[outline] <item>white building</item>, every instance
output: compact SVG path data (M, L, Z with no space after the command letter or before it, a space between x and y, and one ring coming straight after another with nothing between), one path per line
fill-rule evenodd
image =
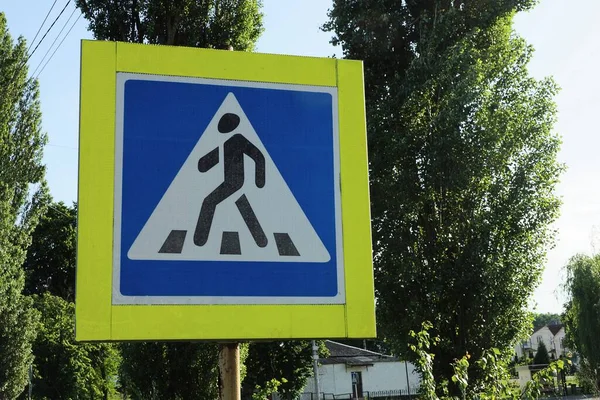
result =
M398 360L397 358L331 341L326 341L326 345L330 353L329 357L319 360L319 381L320 391L328 399L333 398L333 395L345 395L349 398L363 398L375 396L379 392L387 392L391 395L410 394L416 394L418 390L420 379L415 367L410 363ZM304 393L314 393L314 379L310 377ZM302 398L310 398L310 395L306 395Z
M565 346L564 342L565 334L564 326L561 324L555 324L542 327L534 331L530 338L517 344L515 347L515 353L520 359L524 355L530 357L534 357L537 351L540 342L544 342L549 354L551 360L559 358L561 355L565 355L569 351Z

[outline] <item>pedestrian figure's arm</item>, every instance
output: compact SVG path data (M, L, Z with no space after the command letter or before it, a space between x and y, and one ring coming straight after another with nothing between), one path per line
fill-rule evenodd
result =
M199 159L198 164L198 170L201 172L206 172L215 166L219 161L219 148L217 147Z
M245 153L254 160L255 164L255 180L257 188L261 188L265 186L265 159L262 153L258 148L248 141L247 144Z

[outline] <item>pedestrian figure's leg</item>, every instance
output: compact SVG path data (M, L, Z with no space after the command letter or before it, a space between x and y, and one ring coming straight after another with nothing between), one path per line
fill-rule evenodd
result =
M243 195L236 201L236 205L242 216L254 240L259 247L264 247L268 245L268 240L246 196L247 195Z
M211 193L203 201L197 223L194 234L194 245L201 246L205 245L208 239L216 208L216 206L234 193L237 190L224 182L220 185Z

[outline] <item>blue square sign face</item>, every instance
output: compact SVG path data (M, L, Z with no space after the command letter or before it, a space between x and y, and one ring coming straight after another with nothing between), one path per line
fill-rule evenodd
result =
M118 73L115 157L115 196L113 304L297 304L344 303L343 271L336 88Z

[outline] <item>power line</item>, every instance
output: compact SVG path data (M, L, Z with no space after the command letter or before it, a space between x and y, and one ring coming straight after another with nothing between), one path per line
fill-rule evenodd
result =
M24 61L21 65L17 67L13 76L5 86L3 89L2 98L6 96L11 88L18 78L19 75L23 70L26 66L29 60L43 41L58 20L64 12L68 5L70 4L71 0L68 0L63 8L47 30L43 36L37 44L31 53L29 53ZM54 3L48 13L48 15L54 6ZM40 30L43 26L43 24L41 25Z
M31 76L35 75L36 72L44 62L48 54L49 54L53 47L56 42L77 10L75 7L67 20L63 25L63 26L57 35L52 43L49 47L36 68L35 69L31 74Z
M53 209L56 213L57 212L70 219L71 218L74 216L70 215L69 215L64 212L52 204L48 204L48 207Z
M25 62L26 63L31 57L35 52L39 46L44 40L45 38L58 20L64 12L68 5L70 4L71 0L68 0L67 2L59 14L52 23L38 43L33 50L28 56Z
M43 66L36 76L36 80L38 78L48 64L50 62L57 51L61 46L64 41L68 36L76 24L79 20L81 18L82 14L81 13L71 26L69 30L68 30L66 34L58 45L53 52L50 57Z
M33 44L37 38L47 19L54 7L57 1L58 0L54 0L54 1L50 9L47 13L42 23L38 29L33 39L30 43L27 49L27 51L28 53L30 49Z

